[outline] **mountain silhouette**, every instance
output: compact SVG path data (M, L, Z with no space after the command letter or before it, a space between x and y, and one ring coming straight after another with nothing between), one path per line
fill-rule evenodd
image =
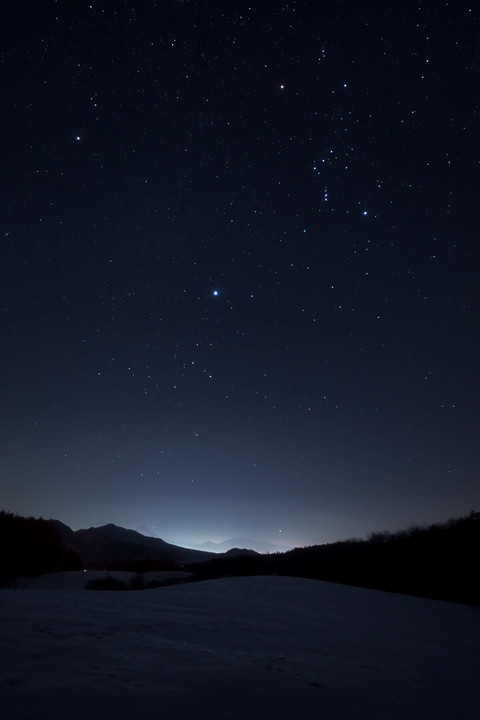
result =
M189 563L197 563L224 556L230 557L245 554L256 554L254 550L228 546L228 552L221 553L211 551L187 548L171 544L159 538L146 536L137 531L111 524L74 531L59 520L52 520L64 545L75 552L80 558L85 569L125 569L141 571L168 569Z
M170 566L193 562L201 562L216 557L215 553L185 548L168 543L158 538L148 537L134 530L127 529L111 524L74 531L66 525L55 519L54 524L65 545L75 551L81 559L85 569L166 569Z
M213 552L217 554L226 552L232 548L243 548L260 553L270 553L285 552L291 550L293 546L283 545L277 545L264 540L248 538L230 538L219 542L206 541L200 544L189 544L190 546L202 551Z

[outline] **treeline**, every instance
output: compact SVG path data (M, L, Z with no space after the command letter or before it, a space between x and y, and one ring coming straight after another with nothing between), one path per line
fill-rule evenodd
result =
M65 546L53 521L20 516L4 511L0 511L0 584L8 584L8 580L16 577L38 575L58 571L82 569L82 563L78 555L71 549Z
M310 578L423 597L480 606L480 588L476 576L477 556L480 545L480 513L472 511L468 516L425 527L413 527L396 532L373 533L365 540L354 539L327 544L294 549L288 552L263 555L253 553L223 557L192 564L182 565L177 568L192 573L191 580L240 575L283 575ZM10 579L59 571L83 569L81 557L65 541L55 521L23 517L0 510L0 587L8 585ZM159 569L157 561L138 558L127 565L130 571L141 573ZM177 569L174 563L164 562L160 569ZM109 569L115 569L117 562L109 562ZM118 562L119 569L125 569L125 563Z
M468 516L423 528L415 526L398 532L374 533L365 540L354 539L322 545L294 549L288 552L265 555L250 555L209 561L199 564L190 565L185 568L196 573L196 577L209 578L230 575L265 575L274 574L310 578L423 597L480 606L480 587L475 569L480 541L480 513L472 511Z

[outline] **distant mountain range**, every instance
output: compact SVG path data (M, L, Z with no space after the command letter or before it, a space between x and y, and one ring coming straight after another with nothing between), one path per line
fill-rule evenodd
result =
M261 540L257 540L249 538L230 538L220 542L215 542L207 541L200 544L189 544L189 546L198 550L217 553L215 554L227 552L231 548L246 548L261 553L270 553L285 552L293 549L292 546L282 545L277 545Z
M127 529L111 524L74 531L66 525L57 520L52 520L64 545L75 552L80 558L85 569L134 569L140 571L166 569L183 564L203 562L223 555L228 556L246 554L255 554L254 550L228 547L228 552L222 553L198 549L185 548L168 543L159 538L146 536L134 530ZM217 548L217 544L211 544Z

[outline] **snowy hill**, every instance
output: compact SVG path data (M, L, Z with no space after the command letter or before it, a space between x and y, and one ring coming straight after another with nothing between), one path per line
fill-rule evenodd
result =
M472 720L479 718L478 689L480 611L476 608L303 579L280 577L244 577L201 582L138 592L90 592L82 590L0 590L0 702L2 720L66 718L73 720L163 719L168 720L397 720Z

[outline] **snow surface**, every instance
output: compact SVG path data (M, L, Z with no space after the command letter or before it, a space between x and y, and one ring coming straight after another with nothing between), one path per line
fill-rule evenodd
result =
M99 592L76 589L13 589L0 591L0 717L9 719L116 720L125 718L155 720L469 720L479 717L479 610L475 608L304 579L281 577L245 577L206 581L135 592ZM87 574L77 572L78 584L83 585ZM71 572L65 575L66 585L74 586Z

